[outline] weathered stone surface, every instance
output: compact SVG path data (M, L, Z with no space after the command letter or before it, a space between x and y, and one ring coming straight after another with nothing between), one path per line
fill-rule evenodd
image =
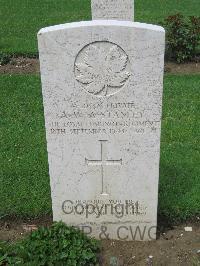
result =
M106 19L122 20L133 21L134 17L134 0L91 0L92 12L92 16L93 20Z
M150 240L155 238L157 219L157 207L159 168L161 120L164 54L164 31L162 27L125 21L96 21L90 22L84 22L61 25L42 29L38 34L46 128L53 209L53 216L55 221L61 220L71 225L83 226L85 230L98 238L109 238L125 240Z

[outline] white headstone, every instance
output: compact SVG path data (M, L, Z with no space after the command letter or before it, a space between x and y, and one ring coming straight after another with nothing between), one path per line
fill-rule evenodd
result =
M105 20L87 22L71 23L42 29L38 34L45 118L50 178L54 221L63 221L70 225L79 226L96 238L107 238L123 240L151 240L156 238L159 167L161 119L165 34L162 27L125 21Z
M105 19L107 20L109 19L129 21L133 21L134 17L134 0L91 0L92 8L92 16L93 20Z

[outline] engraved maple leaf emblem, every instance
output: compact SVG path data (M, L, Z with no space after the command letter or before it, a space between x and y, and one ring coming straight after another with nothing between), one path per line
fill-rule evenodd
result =
M84 85L85 89L90 93L99 96L108 96L118 91L123 86L130 76L130 72L126 71L128 61L128 57L122 49L118 46L113 44L108 48L108 46L106 50L105 46L96 46L95 44L91 44L85 50L80 61L75 63L76 79L77 80Z

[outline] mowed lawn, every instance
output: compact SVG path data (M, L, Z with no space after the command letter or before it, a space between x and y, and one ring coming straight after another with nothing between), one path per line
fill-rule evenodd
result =
M51 212L50 186L49 182L44 123L41 89L39 76L29 75L22 76L18 75L2 75L0 78L0 115L1 119L0 140L1 140L0 147L0 217L5 215L34 216L43 215ZM200 75L188 75L182 76L166 75L165 80L161 155L160 176L159 211L159 215L166 215L170 221L185 219L194 215L200 212L200 184L199 179L200 175L199 160L200 162L199 137L200 128L199 119L200 101L199 97L200 79Z
M0 0L0 51L10 54L23 54L27 55L36 54L38 50L37 47L37 43L36 34L40 28L52 25L74 21L91 20L90 0L13 0ZM178 12L189 16L194 15L199 16L200 12L200 4L199 0L135 0L135 21L146 22L148 23L159 24L166 16L174 14Z

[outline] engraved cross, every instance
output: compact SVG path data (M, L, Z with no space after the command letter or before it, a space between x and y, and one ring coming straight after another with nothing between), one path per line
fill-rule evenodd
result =
M122 165L122 159L118 160L108 160L106 154L106 144L107 140L99 140L101 147L101 159L99 160L90 160L86 158L85 161L88 166L101 166L101 177L102 181L101 185L102 187L101 191L101 195L106 196L109 194L106 191L104 181L105 176L104 169L105 166Z

